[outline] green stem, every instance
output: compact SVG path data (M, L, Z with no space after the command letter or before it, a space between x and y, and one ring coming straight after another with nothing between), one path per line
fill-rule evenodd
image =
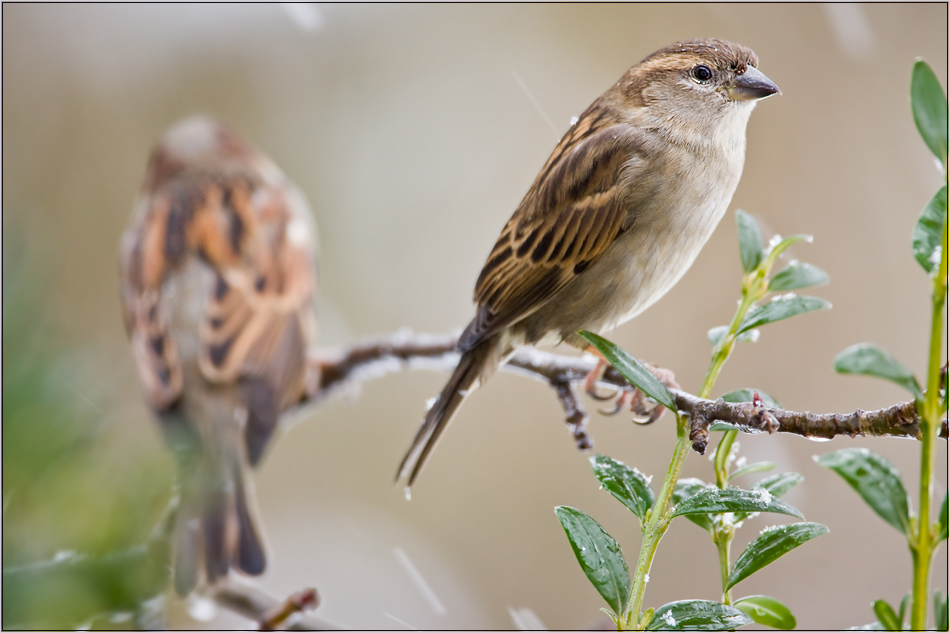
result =
M728 483L728 461L729 455L732 451L732 447L737 436L737 431L726 431L717 446L714 465L717 487L724 490Z
M719 554L723 595L722 600L724 604L731 605L732 603L731 590L726 589L731 570L730 553L730 547L732 539L734 535L734 529L724 529L724 526L717 526L717 534L715 540Z
M947 287L948 255L947 210L944 209L944 223L941 240L941 260L933 279L931 340L929 353L927 390L923 403L918 403L918 408L922 405L920 426L922 439L921 456L919 514L916 537L912 547L914 567L913 596L911 611L911 629L921 630L926 626L930 571L934 547L930 516L933 488L932 483L934 470L935 434L940 424L941 407L939 395L940 381L940 363L942 355L943 309L946 301Z
M771 257L763 269L759 269L744 280L743 287L743 296L732 322L721 344L714 354L704 385L701 397L708 397L723 365L730 355L735 342L736 332L755 300L765 294L765 279L772 262ZM733 529L726 529L721 517L715 528L714 539L719 555L723 592L723 602L731 605L731 592L725 588L731 571L730 546L735 533ZM737 435L737 431L726 431L717 446L714 462L714 469L717 487L723 489L728 485L729 455Z
M643 537L627 611L635 616L634 620L638 623L646 586L646 578L651 568L659 542L666 531L672 519L669 515L672 496L682 468L690 449L688 420L677 416L677 441L672 460L656 501L643 527ZM706 399L711 392L716 379L734 347L737 330L755 300L762 294L762 284L766 272L758 271L743 282L743 298L726 335L715 351L698 396ZM726 560L723 573L728 577L729 571L728 559L729 545L728 540L725 544ZM727 437L730 433L735 437L735 432L726 432ZM731 533L727 538L731 542Z
M644 525L642 542L629 603L629 611L635 616L633 621L638 622L645 592L647 578L660 540L667 529L672 519L667 515L675 486L691 446L688 430L688 421L677 415L677 441L671 463L656 501Z

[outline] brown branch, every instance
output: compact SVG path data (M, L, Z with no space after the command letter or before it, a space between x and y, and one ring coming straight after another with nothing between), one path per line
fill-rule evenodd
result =
M226 584L217 587L211 597L220 606L258 623L261 631L276 630L292 630L299 631L322 630L340 630L331 625L302 615L304 611L315 608L319 601L316 591L312 589L305 589L295 593L283 601L279 601L251 585L230 579Z
M817 414L765 408L755 404L705 400L678 389L670 389L679 410L689 415L691 420L691 437L698 452L703 452L709 427L716 422L728 423L744 433L779 432L813 438L830 439L837 436L889 436L920 439L919 417L913 402L899 403L887 408L874 411L857 410L849 414ZM318 383L303 406L319 403L348 386L403 369L452 369L458 361L454 336L434 336L401 331L390 338L355 346L345 351L317 350L311 355L311 364L320 371ZM565 415L565 419L579 449L585 450L593 446L585 428L589 418L577 394L574 383L582 381L597 363L593 356L567 356L524 347L501 369L543 381L554 389ZM633 387L611 367L597 383L620 390L628 390ZM940 438L948 438L948 425L945 419L940 432Z

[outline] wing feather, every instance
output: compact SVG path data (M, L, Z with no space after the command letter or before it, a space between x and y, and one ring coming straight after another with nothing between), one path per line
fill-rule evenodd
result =
M580 274L613 244L627 221L628 211L620 184L635 180L642 143L641 133L631 126L597 116L588 119L595 124L568 133L555 150L542 172L502 232L477 281L474 296L479 310L460 339L459 349L465 351L499 330L532 314Z
M199 260L216 273L205 299L199 326L198 367L207 380L214 383L231 383L244 378L260 378L272 387L282 410L300 399L304 370L303 349L290 349L283 341L312 341L314 276L311 266L310 212L293 186L262 169L222 169L215 171L185 172L143 200L123 241L121 264L124 315L149 401L158 410L168 409L180 396L183 387L181 360L171 333L171 309L162 299L163 286L169 275L191 260Z

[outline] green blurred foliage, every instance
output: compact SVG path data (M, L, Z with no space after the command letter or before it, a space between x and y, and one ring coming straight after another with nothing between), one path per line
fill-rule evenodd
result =
M171 497L173 476L172 463L158 442L128 442L129 434L114 417L82 399L69 375L80 367L97 371L96 350L67 353L57 334L57 316L46 309L42 281L17 244L15 228L5 227L4 244L2 338L2 490L3 628L72 628L99 616L131 611L142 599L156 595L167 583L168 572L162 547L142 547ZM97 629L122 625L104 619L94 621ZM134 419L127 423L143 425L143 419Z

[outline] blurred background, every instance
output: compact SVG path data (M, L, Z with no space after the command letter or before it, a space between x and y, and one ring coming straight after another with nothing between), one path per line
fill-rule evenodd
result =
M749 123L745 172L726 217L687 276L656 306L611 335L634 355L673 370L684 389L697 390L710 357L706 331L732 317L742 275L732 211L741 207L758 217L766 235L814 234L791 255L827 270L832 284L814 291L835 308L765 327L759 343L739 347L718 381L716 395L741 387L763 388L791 409L825 412L880 408L907 398L891 383L835 375L831 359L856 341L875 341L923 376L928 342L930 282L910 254L910 230L942 179L914 126L907 97L914 58L927 59L947 86L947 4L388 5L3 5L3 562L5 568L72 552L106 552L143 541L172 494L173 466L143 400L119 313L116 251L153 142L176 119L197 112L216 116L271 156L308 195L321 231L320 345L342 346L404 328L439 334L461 328L471 317L473 284L495 239L570 121L640 58L678 39L716 36L749 45L784 94L761 103ZM446 374L417 371L386 376L305 415L274 443L255 480L272 561L260 585L275 596L313 585L323 598L317 616L345 628L513 628L534 614L549 629L589 628L606 622L552 511L560 504L579 507L599 520L635 561L640 528L625 508L598 489L586 455L577 453L550 388L503 372L466 402L407 502L391 479L430 398L442 387ZM795 437L741 437L747 461L771 460L806 477L785 499L832 531L738 585L735 596L767 592L789 605L803 629L836 629L874 621L870 603L880 597L896 605L910 587L911 564L902 536L876 516L837 476L813 463L812 455L863 445L883 454L901 470L908 490L917 491L919 446L910 440L839 439L823 445ZM717 554L704 531L677 520L660 546L645 603L654 607L680 598L718 599ZM595 449L662 479L676 435L670 417L648 428L598 415L589 401ZM182 628L251 626L232 614L192 608L170 600L171 624ZM19 594L20 612L55 619L42 597ZM692 454L683 475L712 479L709 460ZM777 515L753 520L732 548L737 552ZM947 485L947 443L938 445L938 503ZM84 581L71 588L79 600L99 600L100 586ZM935 562L935 586L946 592L947 545ZM93 626L130 626L122 617Z

